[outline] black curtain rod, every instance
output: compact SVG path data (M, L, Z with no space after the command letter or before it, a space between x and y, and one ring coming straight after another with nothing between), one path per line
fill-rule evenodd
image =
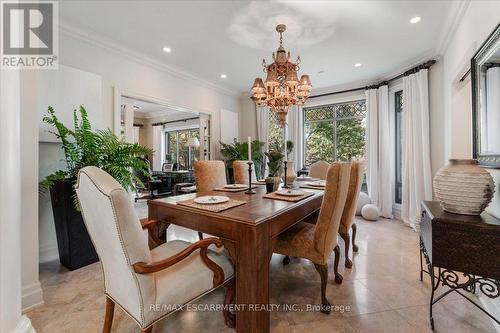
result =
M436 63L436 60L430 60L402 73L388 80L380 82L380 83L368 86L361 87L344 90L310 96L309 99L314 98L333 95L362 90L377 89L382 86L386 85L390 82L415 73L423 69L427 69Z
M167 124L181 122L186 122L190 120L196 120L200 118L198 117L191 117L193 118L188 118L179 120L163 122L155 123L152 124L152 126L161 126Z

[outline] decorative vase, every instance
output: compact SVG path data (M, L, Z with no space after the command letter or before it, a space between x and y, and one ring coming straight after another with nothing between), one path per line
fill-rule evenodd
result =
M480 215L491 201L494 191L495 186L491 175L485 170L477 165L477 160L469 159L449 159L450 163L439 170L434 177L434 189L436 197L445 211L458 214L471 215Z
M266 185L266 189L267 193L269 193L277 191L281 182L281 178L279 177L274 177L270 176L265 179Z

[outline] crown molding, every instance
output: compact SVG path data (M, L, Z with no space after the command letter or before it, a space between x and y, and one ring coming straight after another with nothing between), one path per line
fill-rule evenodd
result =
M233 97L237 97L241 94L238 91L226 88L199 77L192 73L183 69L163 63L150 57L145 54L120 45L104 37L98 35L94 33L77 28L59 19L59 32L76 39L86 42L90 44L113 52L125 57L138 63L172 75L191 82L197 85L214 90L220 93Z
M448 16L441 37L438 41L435 48L436 54L440 55L444 55L444 54L448 48L451 41L470 3L470 0L464 0L455 2L452 10L452 14Z

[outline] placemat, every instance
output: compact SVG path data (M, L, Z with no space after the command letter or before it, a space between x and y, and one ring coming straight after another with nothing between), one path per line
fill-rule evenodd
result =
M262 196L265 198L273 199L278 200L294 202L297 202L313 195L315 194L312 192L307 192L303 195L299 196L295 196L291 197L279 195L274 192L270 193L268 193Z
M215 188L214 191L231 192L240 192L248 190L248 186L244 188L234 188L236 189L229 188L225 188L223 187L219 188ZM252 189L255 189L257 186L252 185Z
M216 212L216 213L235 207L242 205L246 203L246 201L243 201L231 199L228 201L223 203L217 204L199 204L194 202L194 198L189 200L181 201L177 202L177 204L194 208L207 211Z

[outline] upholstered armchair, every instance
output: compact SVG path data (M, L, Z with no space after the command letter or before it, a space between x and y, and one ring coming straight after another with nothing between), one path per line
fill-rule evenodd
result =
M307 259L313 262L321 278L321 297L322 307L321 311L325 313L330 313L331 307L326 297L326 289L328 278L328 260L333 251L335 253L334 264L335 282L340 284L343 278L338 271L338 267L340 256L340 249L337 243L338 230L347 196L349 184L349 178L351 165L348 163L334 163L329 167L326 178L326 185L322 203L316 224L313 224L302 221L296 224L279 236L274 249L274 252L293 257L299 257Z
M222 187L228 184L227 183L225 168L225 165L223 161L213 160L203 160L199 161L195 161L194 166L196 189L197 187L197 192L202 192L211 191L215 188Z
M323 161L318 161L310 165L309 170L309 176L314 178L318 178L323 180L326 179L327 173L330 166L329 162Z
M232 264L225 255L208 250L209 245L222 246L221 240L210 238L192 244L184 241L169 241L150 250L146 233L141 227L129 195L119 183L103 170L95 167L85 167L79 171L76 191L86 226L100 259L104 275L104 290L106 298L106 308L103 332L110 332L112 323L115 304L119 305L139 326L142 332L151 332L155 323L173 313L179 306L190 302L224 284L228 284L232 281L234 273ZM154 221L142 222L143 228L149 228Z
M349 186L346 202L339 227L339 234L344 241L345 247L345 267L350 268L352 267L352 262L349 257L349 252L350 244L352 244L353 252L357 252L358 248L355 242L357 230L357 226L354 222L357 204L363 180L364 162L352 162L350 177ZM352 243L350 237L349 232L352 227Z
M248 179L248 161L237 160L233 162L233 166L234 182L237 184L248 184L249 180ZM255 182L257 180L255 172L255 165L252 169L252 182Z

